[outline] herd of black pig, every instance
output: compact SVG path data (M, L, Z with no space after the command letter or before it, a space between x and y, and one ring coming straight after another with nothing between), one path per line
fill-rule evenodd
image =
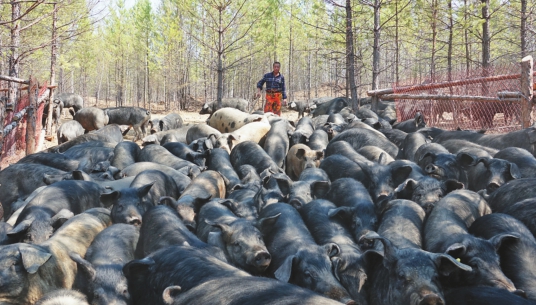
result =
M413 120L393 122L392 104L382 103L378 114L363 106L357 113L350 110L343 99L324 100L310 116L303 117L296 123L269 113L248 113L233 107L217 109L205 105L203 111L211 115L205 124L185 125L178 113L152 120L147 110L133 107L103 109L88 107L72 111L79 130L56 146L28 156L0 171L0 203L4 209L0 229L0 304L312 304L429 305L462 304L536 304L536 147L536 126L506 134L487 134L482 131L450 131L426 127L425 118L418 112ZM120 125L131 125L144 146L125 140ZM69 126L60 129L69 135Z

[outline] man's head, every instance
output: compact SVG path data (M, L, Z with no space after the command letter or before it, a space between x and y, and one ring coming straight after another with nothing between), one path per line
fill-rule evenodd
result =
M280 69L280 64L281 66L280 62L274 62L273 64L273 68L274 74L278 75L277 74L279 73Z

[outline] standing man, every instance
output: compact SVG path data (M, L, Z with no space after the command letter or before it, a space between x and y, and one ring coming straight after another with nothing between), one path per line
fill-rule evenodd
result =
M283 104L286 105L287 99L284 77L280 72L280 62L273 62L273 71L265 74L261 80L257 83L257 89L256 98L260 97L262 88L265 82L266 84L266 103L264 108L264 112L272 112L280 117L281 113L281 97L283 100Z

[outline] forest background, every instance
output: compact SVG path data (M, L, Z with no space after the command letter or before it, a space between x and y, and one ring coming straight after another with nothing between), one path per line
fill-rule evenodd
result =
M534 24L536 0L211 0L84 0L30 1L0 0L0 74L26 79L31 75L42 81L51 80L58 85L57 92L74 92L83 96L90 106L104 100L107 106L137 106L149 108L159 105L166 110L184 110L203 102L229 97L253 98L256 83L275 61L281 61L290 100L305 100L326 95L353 97L355 108L359 97L365 97L367 90L388 87L406 79L433 82L436 75L489 67L495 65L516 65L525 55L533 55L536 48L536 29ZM9 87L7 82L0 81L0 89Z

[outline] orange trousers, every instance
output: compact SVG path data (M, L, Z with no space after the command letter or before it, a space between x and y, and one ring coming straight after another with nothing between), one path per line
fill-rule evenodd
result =
M264 108L264 112L272 112L277 115L281 117L281 107L282 93L266 93L266 103Z

